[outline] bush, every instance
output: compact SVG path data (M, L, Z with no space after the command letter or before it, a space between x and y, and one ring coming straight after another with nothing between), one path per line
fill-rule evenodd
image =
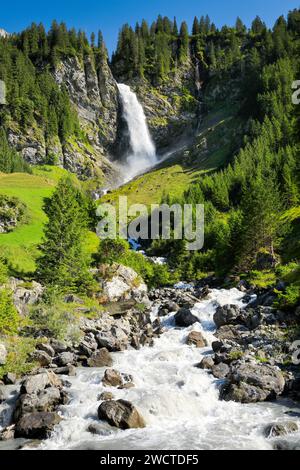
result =
M13 303L12 294L13 293L9 290L1 287L0 292L0 335L9 335L17 333L18 330L21 324L21 319Z
M18 376L21 376L28 373L38 365L29 359L30 354L35 350L36 342L38 341L31 338L26 338L14 336L7 339L5 342L8 352L6 364L0 367L0 379L2 379L5 374L9 372L14 373Z
M284 293L280 292L277 292L279 301L276 304L277 307L284 310L293 310L299 303L300 305L300 285L293 284L289 286L288 286L285 292Z
M74 305L65 303L60 299L55 297L55 292L52 297L51 293L47 300L32 308L30 318L31 323L34 329L42 330L46 336L52 337L61 340L76 342L80 339L81 334L78 321L78 315L75 314L74 309Z

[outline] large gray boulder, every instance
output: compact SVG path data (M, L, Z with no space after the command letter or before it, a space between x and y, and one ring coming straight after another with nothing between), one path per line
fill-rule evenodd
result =
M245 327L250 330L254 330L260 326L264 319L265 313L264 308L249 309L251 308L243 309L235 305L227 305L218 307L214 316L214 321L217 327L220 328L226 326L240 325ZM269 310L267 313L270 314Z
M96 337L96 339L100 348L107 348L111 352L122 351L127 349L129 340L126 334L120 327L116 326L112 326L109 331L101 331Z
M73 353L69 352L63 352L59 354L56 360L57 365L60 367L62 367L75 364L75 356Z
M129 402L124 400L120 400L116 401L110 400L112 401L106 401L101 404L98 410L98 415L99 419L107 421L110 425L115 426L119 428L124 430L132 428L144 428L146 425L145 421L141 415L135 407Z
M31 413L44 412L48 412L55 411L62 402L62 395L59 389L54 387L50 387L37 393L23 395L22 394L17 403L16 408L14 415L15 422L20 420L24 415Z
M238 306L234 305L227 305L223 306L219 306L216 311L213 318L217 328L219 328L225 325L232 325L240 323L239 319L241 318L241 310Z
M177 312L177 313L174 318L175 318L175 322L177 326L182 327L188 327L193 325L198 322L199 322L199 319L194 315L192 313L190 309L182 308Z
M42 296L44 291L44 287L40 284L34 281L32 282L30 288L22 281L14 278L10 278L9 286L13 292L13 298L14 304L20 315L24 316L28 315L29 311L29 306L36 304Z
M31 394L38 393L47 388L53 386L53 387L62 388L62 383L60 379L51 371L45 371L45 372L25 378L21 386L21 394Z
M244 403L249 403L260 402L275 398L283 393L285 384L285 380L280 370L276 367L265 364L239 363L232 367L231 371L228 375L228 383L221 392L221 396L227 401L234 401Z
M33 413L24 415L19 421L16 426L15 431L15 438L40 439L45 439L49 437L55 426L59 424L63 420L57 413L53 412L48 412L46 413L42 412L40 413Z
M102 291L104 298L106 298L108 302L116 302L121 300L138 299L144 297L148 290L146 285L137 273L132 269L119 264L115 264L112 266L108 266L104 265L100 267L100 271L102 271L103 279L101 282Z

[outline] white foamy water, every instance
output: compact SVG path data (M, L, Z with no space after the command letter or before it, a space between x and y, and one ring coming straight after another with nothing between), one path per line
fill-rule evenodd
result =
M129 131L129 137L131 150L131 154L127 158L125 169L123 170L125 175L124 182L127 182L131 179L157 163L156 151L155 146L151 138L147 123L145 114L142 105L140 104L136 95L130 88L130 87L124 84L118 84L118 86L123 106L123 115L127 123Z
M213 316L217 305L233 304L242 305L242 293L235 289L229 291L223 290L214 290L208 299L196 305L193 312L202 322L187 329L179 329L175 327L172 314L164 320L167 332L156 340L153 348L144 348L139 351L131 350L113 354L115 370L133 375L136 388L127 390L104 388L101 382L105 369L79 369L76 378L65 378L71 382L69 404L60 409L64 420L56 429L51 439L42 444L45 449L103 449L107 450L144 449L176 450L195 449L272 449L272 441L266 439L263 434L265 426L277 420L291 419L283 413L288 409L278 403L270 404L244 405L231 402L227 403L219 400L219 387L221 383L206 372L194 367L207 354L211 353L211 348L198 349L185 345L187 336L191 330L201 331L210 343L214 340L214 327ZM133 403L145 418L147 425L146 429L122 431L117 430L98 420L97 412L100 402L96 398L104 391L111 391L117 399L126 399ZM97 424L101 435L94 436L87 431L90 424ZM288 439L300 439L300 434ZM152 312L156 317L157 309Z

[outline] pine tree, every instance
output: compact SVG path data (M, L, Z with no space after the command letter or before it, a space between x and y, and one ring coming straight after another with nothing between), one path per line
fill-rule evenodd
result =
M195 17L193 22L192 33L195 36L199 34L200 32L200 27L199 22L197 17Z
M86 291L91 283L91 276L89 272L89 261L88 257L84 251L84 238L87 227L87 215L84 209L83 199L80 192L73 184L69 177L60 181L52 197L46 201L44 209L48 218L48 222L45 228L45 238L43 244L40 246L41 256L38 262L38 274L45 283L50 286L56 286L63 291L70 290Z
M178 29L176 17L174 17L173 26L173 35L177 37L178 35Z
M254 20L252 24L252 28L251 28L253 33L256 34L260 34L266 29L266 25L265 24L258 15Z
M259 176L252 179L249 186L245 190L241 206L244 214L244 220L240 244L241 249L239 259L239 265L244 269L251 266L255 260L257 255L260 250L264 250L273 255L274 251L274 243L278 221L278 217L280 206L280 199L278 189L274 175L268 175L268 177L264 176Z
M240 18L239 16L236 21L235 27L238 33L245 33L246 31L246 27Z
M184 63L186 62L189 56L189 38L188 27L186 22L182 22L180 30L179 43L179 62L183 64Z

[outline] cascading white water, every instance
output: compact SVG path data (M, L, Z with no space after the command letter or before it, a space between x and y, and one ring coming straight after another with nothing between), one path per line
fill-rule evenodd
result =
M69 404L62 408L63 420L57 427L51 438L43 444L42 448L49 449L133 450L146 449L168 450L237 449L272 449L272 441L265 438L263 432L265 426L277 420L290 419L284 415L288 408L278 403L274 404L266 403L249 405L220 401L218 389L221 382L215 379L206 371L193 367L206 355L211 353L211 346L200 350L186 344L187 335L193 330L202 332L210 345L214 339L215 326L212 318L218 305L233 304L241 306L243 294L235 288L231 290L214 290L208 298L195 306L193 313L198 316L200 323L189 328L183 329L176 328L172 314L164 320L164 325L167 330L155 343L153 348L145 347L138 351L130 350L114 354L114 369L133 375L136 388L123 390L104 388L101 382L105 369L80 369L74 378L69 377L65 378L71 382ZM117 399L124 399L130 401L140 410L148 425L145 429L120 431L97 419L98 397L104 391L111 391ZM97 425L98 435L93 435L87 430L91 424ZM299 442L300 433L288 438ZM157 309L153 309L153 319L157 314Z
M123 107L123 116L127 123L129 131L129 136L131 152L127 158L126 167L125 182L149 168L153 166L157 161L155 146L151 138L147 123L145 114L142 106L139 102L135 93L126 84L118 84L118 88L120 93Z

